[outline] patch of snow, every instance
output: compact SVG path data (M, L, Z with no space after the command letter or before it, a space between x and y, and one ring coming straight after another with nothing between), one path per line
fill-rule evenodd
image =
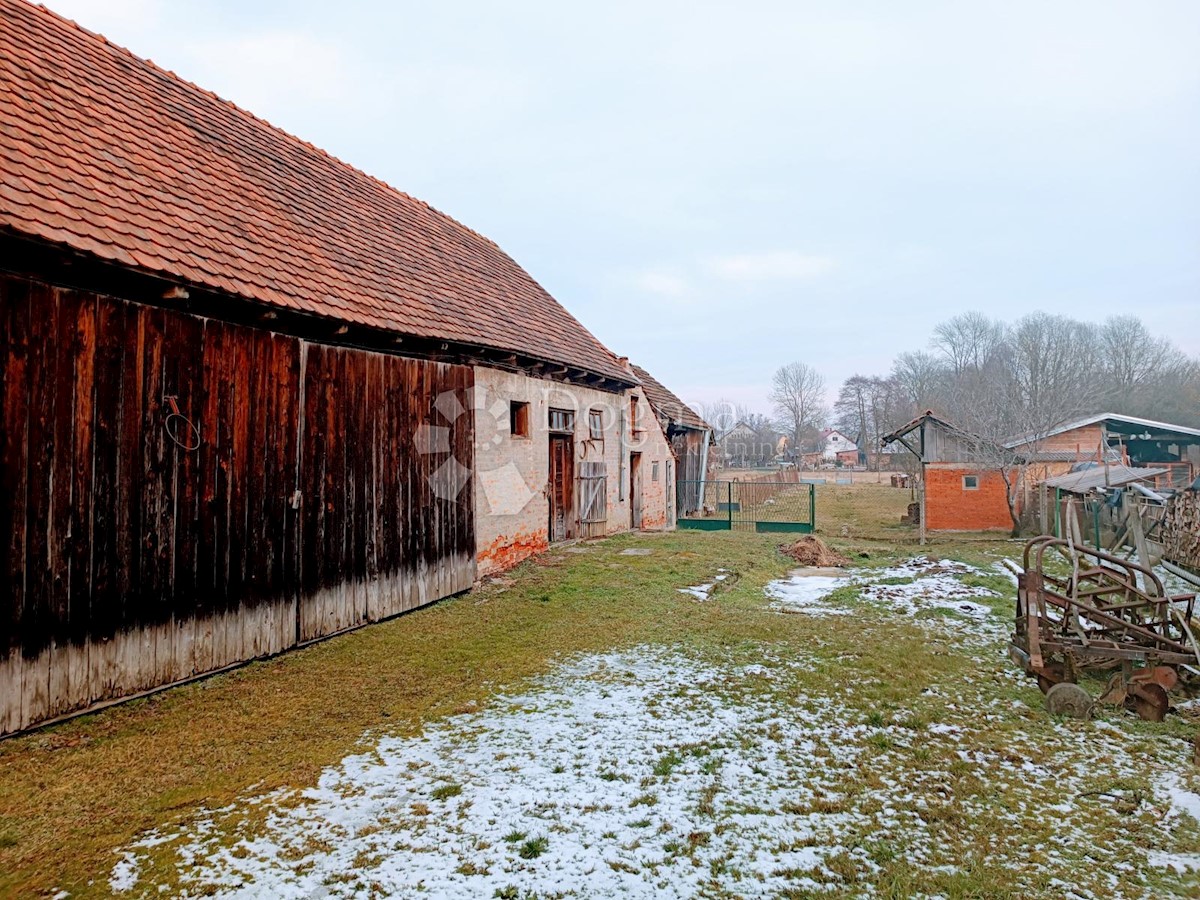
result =
M1174 775L1166 775L1159 779L1157 786L1170 805L1172 814L1177 815L1181 813L1190 816L1196 823L1200 825L1200 795L1185 788L1178 777Z
M127 850L113 868L109 878L109 888L115 893L123 893L132 890L138 882L139 876L139 866L137 854Z
M826 597L836 589L853 582L850 577L818 576L808 576L794 573L790 578L770 582L765 589L766 595L774 601L771 608L784 609L790 612L800 612L810 615L850 615L850 610L828 606L823 603Z
M1015 566L1020 569L1020 565L1012 560L1006 559L993 564L994 571L1008 579L1014 587L1018 585L1018 580L1016 574L1011 566Z
M1200 854L1173 853L1162 851L1150 851L1148 861L1152 866L1169 869L1180 874L1185 874L1195 871L1200 871Z
M526 693L498 698L486 712L449 718L416 738L383 738L368 752L348 758L322 775L315 789L276 797L262 833L228 842L228 829L191 829L173 848L185 889L228 897L360 896L377 889L385 894L488 897L511 885L521 894L554 895L570 884L587 896L692 897L716 883L729 892L776 890L802 883L784 872L821 865L827 857L847 851L834 837L849 819L838 813L782 813L785 808L828 795L857 756L866 731L827 703L782 709L762 693L737 689L737 678L757 676L762 666L712 668L677 653L641 648L585 658L544 678ZM114 872L114 890L149 889L137 881L135 857L129 852ZM548 841L540 855L528 849L537 837Z
M715 582L711 582L699 585L677 589L678 592L689 595L700 601L708 601L711 590L715 587Z
M955 561L937 561L924 557L915 557L890 568L852 571L843 576L807 575L800 569L786 579L770 582L764 589L772 608L787 612L800 612L810 615L850 615L853 610L828 604L825 599L836 589L846 585L861 586L859 598L864 601L886 606L891 610L909 618L923 610L938 609L948 610L972 620L974 631L992 632L996 628L992 611L988 606L973 602L973 598L992 597L996 594L987 588L965 585L959 580L959 576L984 574L980 569ZM957 623L940 620L939 627L957 628ZM898 584L881 582L912 579Z

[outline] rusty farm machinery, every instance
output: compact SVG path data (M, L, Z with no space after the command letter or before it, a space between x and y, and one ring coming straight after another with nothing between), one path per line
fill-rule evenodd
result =
M1200 676L1200 651L1194 630L1195 594L1167 596L1160 578L1146 566L1064 539L1042 535L1025 546L1022 572L1018 572L1018 596L1010 652L1014 661L1039 682L1050 712L1088 718L1095 702L1123 706L1147 720L1161 721L1170 708L1168 693L1184 681ZM1096 700L1077 682L1082 672L1108 679L1105 687Z

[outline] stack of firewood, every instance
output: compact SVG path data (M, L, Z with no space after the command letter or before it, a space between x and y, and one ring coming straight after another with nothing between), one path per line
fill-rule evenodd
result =
M1194 571L1200 571L1200 491L1186 490L1177 493L1168 503L1160 531L1164 552L1164 558L1179 565Z

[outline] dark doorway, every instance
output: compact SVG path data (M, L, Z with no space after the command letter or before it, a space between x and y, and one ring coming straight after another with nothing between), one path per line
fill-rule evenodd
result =
M574 466L573 439L568 435L550 434L549 485L549 540L554 541L562 541L572 536L572 522Z

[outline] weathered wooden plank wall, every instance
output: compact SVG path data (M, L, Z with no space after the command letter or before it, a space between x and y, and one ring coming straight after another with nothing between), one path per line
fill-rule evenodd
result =
M428 480L453 458L467 470L473 459L470 368L331 346L5 275L0 278L0 634L0 735L58 715L202 674L388 616L468 588L475 576L473 505L469 480L456 495L432 490ZM424 424L439 438L428 447L413 440Z

